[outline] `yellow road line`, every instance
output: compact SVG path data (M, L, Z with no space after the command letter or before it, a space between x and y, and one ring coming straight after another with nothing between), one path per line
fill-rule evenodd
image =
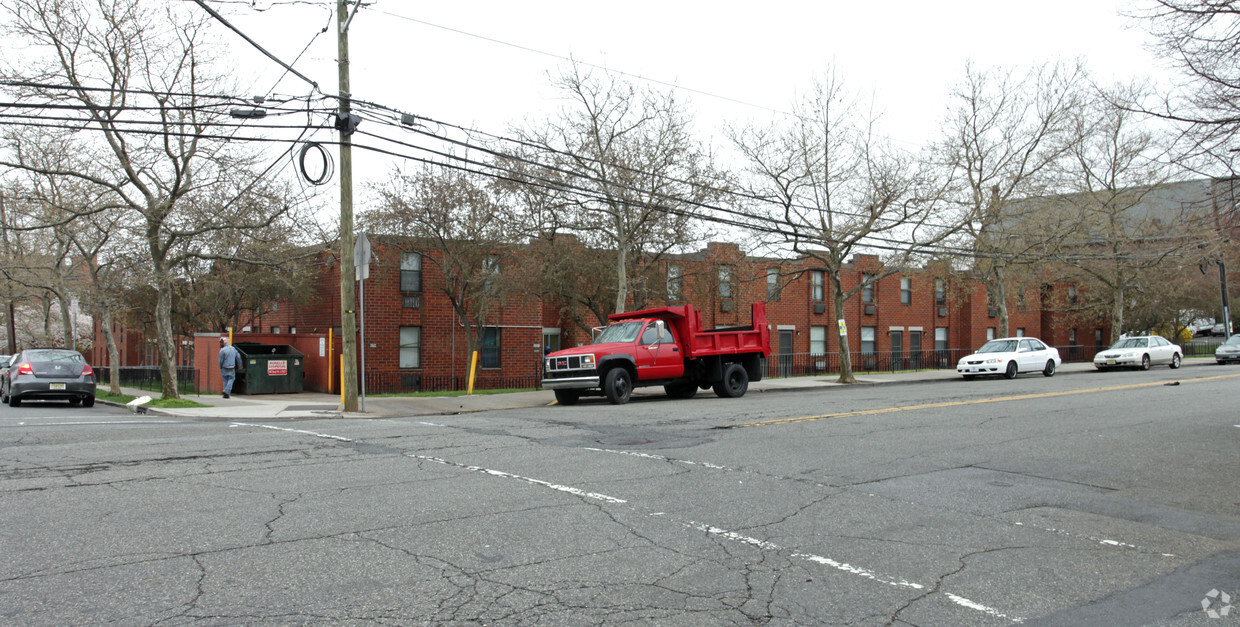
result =
M1081 394L1124 390L1166 385L1171 382L1159 381L1154 382L1064 391L969 400L934 403L853 411L802 417L726 425L719 428L732 429L787 424L822 420L833 418L870 415L979 404L1005 402ZM1182 383L1200 382L1240 377L1240 374L1230 374L1190 379L1178 380Z

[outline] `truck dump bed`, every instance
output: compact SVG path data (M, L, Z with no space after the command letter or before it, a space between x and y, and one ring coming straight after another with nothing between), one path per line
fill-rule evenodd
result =
M614 314L608 317L612 322L647 318L664 320L674 329L685 351L685 358L691 358L759 352L765 357L770 353L769 331L765 314L765 303L759 302L752 305L750 326L728 327L709 330L702 329L700 312L691 305L685 305Z

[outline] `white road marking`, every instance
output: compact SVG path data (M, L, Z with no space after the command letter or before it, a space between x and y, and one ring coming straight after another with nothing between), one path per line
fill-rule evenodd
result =
M598 448L584 447L585 450L623 455L681 464L699 466L720 470L732 470L724 466L703 462L698 462L687 460L669 458L664 456L642 453L630 451L603 449Z
M241 423L237 422L230 425L232 427L243 426L261 428L279 431L309 435L316 437L336 440L346 442L352 442L352 439L333 435L304 430L285 428L268 425L245 423Z
M407 457L455 467L499 477L513 479L587 498L605 501L611 503L622 504L628 501L598 493L589 492L576 488L565 486L501 471L453 462L439 458L406 453Z
M891 580L885 579L868 570L821 556L807 553L793 552L792 557L828 566L847 573L859 576L892 586L916 589L924 589L923 585L903 580ZM686 526L709 534L752 545L766 550L777 551L784 550L779 545L715 527L690 521Z
M959 596L949 593L944 593L949 599L960 606L975 610L1000 618L1006 619L1016 623L1023 623L1023 618L1011 617L999 612L992 608Z

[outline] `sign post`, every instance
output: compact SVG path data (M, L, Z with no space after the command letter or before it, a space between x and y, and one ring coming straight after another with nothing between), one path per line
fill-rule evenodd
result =
M371 258L371 246L365 233L363 232L356 237L353 254L355 273L355 277L359 284L359 317L361 346L360 363L361 382L359 401L359 411L365 414L366 379L365 356L366 344L365 333L364 298L364 281L369 277L369 266Z

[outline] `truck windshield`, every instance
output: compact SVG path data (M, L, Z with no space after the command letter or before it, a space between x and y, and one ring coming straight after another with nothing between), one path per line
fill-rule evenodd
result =
M634 342L637 338L644 324L644 321L630 321L610 325L603 330L593 342L594 344L613 343L627 343Z

